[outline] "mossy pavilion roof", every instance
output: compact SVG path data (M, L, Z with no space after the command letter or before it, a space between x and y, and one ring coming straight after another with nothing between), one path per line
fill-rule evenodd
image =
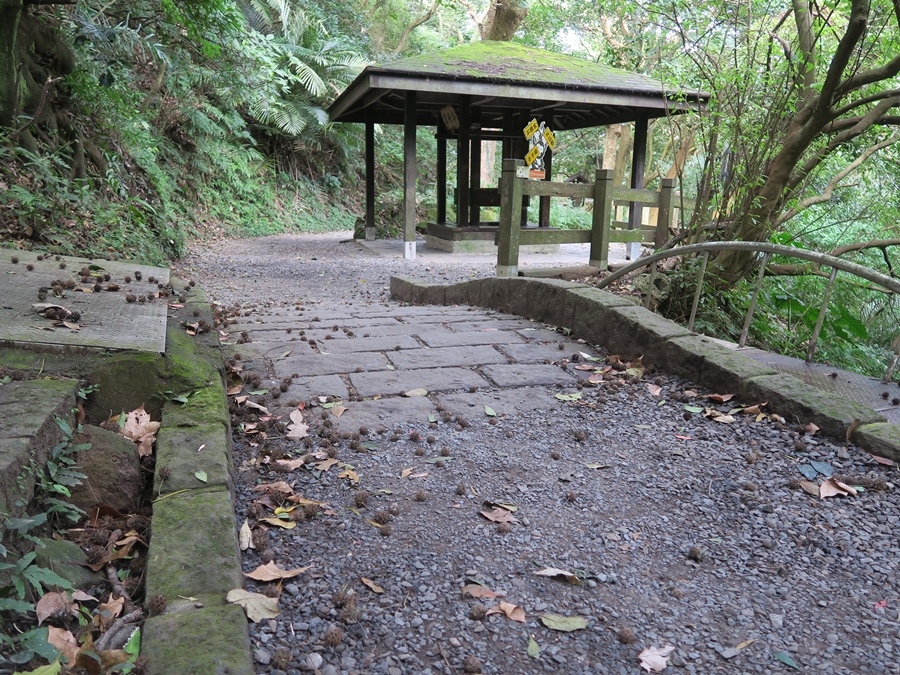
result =
M365 122L366 108L371 111L373 122L381 124L402 124L406 91L417 92L417 125L434 125L441 107L459 105L467 95L471 105L480 110L481 127L502 127L504 115L510 111L544 116L552 110L554 130L570 130L632 121L642 117L649 119L702 108L709 98L706 93L672 88L653 78L573 57L524 46L516 43L478 41L434 53L367 67L328 109L333 122Z

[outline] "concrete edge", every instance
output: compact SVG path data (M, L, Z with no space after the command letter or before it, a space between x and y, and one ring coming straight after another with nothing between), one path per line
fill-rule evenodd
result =
M226 604L225 595L229 589L243 585L235 521L232 443L222 358L215 332L201 333L185 341L183 324L194 324L203 319L212 327L214 318L206 295L198 286L186 291L185 306L170 313L166 334L178 336L179 359L191 361L191 368L172 360L169 371L185 389L198 392L183 403L168 401L163 407L153 492L164 501L155 502L146 581L147 595L163 589L167 610L147 620L142 654L148 658L150 674L187 675L228 672L232 675L253 675L255 670L252 664L248 623L241 608ZM184 527L203 527L207 531L201 541L186 535ZM167 571L174 567L191 571L178 577L177 592ZM203 525L184 523L181 509L191 514L191 508ZM195 509L191 504L211 501L218 506L214 509ZM219 542L223 548L218 555L210 555L208 544ZM157 517L163 509L182 515ZM193 603L182 598L195 598Z
M412 304L467 305L493 309L568 328L574 336L603 346L628 358L643 355L645 363L688 378L707 388L723 390L749 400L766 400L773 411L789 420L796 418L814 422L827 434L842 440L847 437L864 450L900 462L900 425L890 423L872 409L857 403L831 397L826 393L791 376L779 373L745 356L738 354L620 297L582 284L553 279L531 278L484 278L451 285L434 284L411 276L392 276L390 280L391 299Z

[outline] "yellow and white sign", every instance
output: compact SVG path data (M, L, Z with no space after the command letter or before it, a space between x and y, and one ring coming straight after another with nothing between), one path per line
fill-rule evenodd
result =
M538 123L536 119L532 119L523 130L524 135L529 141L529 150L525 157L525 162L530 168L530 177L542 179L545 177L544 164L544 156L548 148L552 151L557 147L557 139L551 130L547 128L545 122Z

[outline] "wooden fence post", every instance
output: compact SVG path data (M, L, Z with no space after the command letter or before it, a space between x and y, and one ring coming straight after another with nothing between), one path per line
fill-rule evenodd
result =
M613 180L613 170L607 169L600 169L595 172L595 178L593 194L593 208L592 229L589 265L606 271L608 265L610 234L610 226L612 214L612 202L610 194Z
M659 203L654 245L656 249L660 249L669 239L669 230L674 224L674 209L673 205L674 197L675 179L662 178L660 182L659 199Z
M519 241L521 228L520 223L522 210L523 180L516 177L517 168L525 165L521 159L503 159L502 170L499 187L501 197L498 242L498 255L496 269L496 277L514 277L518 276Z

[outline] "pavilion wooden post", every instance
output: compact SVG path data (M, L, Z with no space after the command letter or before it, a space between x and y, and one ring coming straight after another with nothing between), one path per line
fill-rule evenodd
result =
M456 196L457 226L462 227L468 224L469 220L470 146L470 96L462 96L459 114L460 127L457 138L457 183Z
M374 143L374 123L371 108L367 108L365 116L365 220L364 224L365 230L365 239L370 242L376 238L375 213L375 166Z
M674 224L674 195L675 179L667 178L662 178L660 182L659 201L659 205L657 217L657 226L655 234L654 246L657 249L661 248L669 238L670 229Z
M633 151L631 181L631 189L643 189L648 126L648 118L643 114L634 123ZM631 201L628 230L638 229L641 225L643 206ZM626 243L626 260L636 259L640 256L641 244L637 242Z
M541 196L539 204L539 227L550 227L550 196ZM548 148L545 155L545 181L552 181L552 164L553 154L552 150ZM545 116L546 128L551 128L554 118L551 110Z
M416 255L416 180L417 176L416 163L416 94L413 90L406 93L404 122L404 258L415 261Z
M447 133L442 118L438 114L437 142L436 179L437 183L436 188L436 222L440 224L446 223L447 190Z
M593 206L592 229L589 260L589 265L605 271L608 266L608 254L610 239L610 225L612 214L612 205L611 194L614 171L610 169L600 169L595 171L595 176L593 198Z
M470 196L470 216L468 222L469 226L478 226L480 222L480 205L478 199L479 189L481 185L481 140L479 136L473 140L470 135L470 181L471 191ZM472 113L471 118L477 123L480 116L477 107Z
M516 177L517 168L525 165L522 159L504 159L502 165L502 171L499 188L501 197L499 230L498 235L498 256L496 270L496 277L517 277L520 231L520 214L523 202L523 180Z

